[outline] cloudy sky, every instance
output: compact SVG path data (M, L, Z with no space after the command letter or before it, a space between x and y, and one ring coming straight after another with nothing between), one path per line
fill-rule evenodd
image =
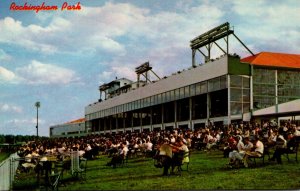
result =
M12 1L21 6L26 2L33 5L40 5L43 1L48 5L56 5L60 8L64 1L75 5L79 0L1 0L0 5L0 134L31 135L36 135L36 109L34 105L36 101L41 101L39 125L39 135L49 136L49 126L63 123L76 119L84 117L84 107L98 100L99 96L98 86L105 82L109 82L117 77L126 77L135 81L134 68L148 60L156 73L162 77L191 66L191 50L189 46L189 41L204 32L225 22L229 22L234 28L235 33L255 54L262 51L281 52L299 54L300 50L300 1L296 0L162 0L81 0L81 11L41 11L37 13L33 11L10 11ZM249 55L232 36L230 52L235 52L243 57Z

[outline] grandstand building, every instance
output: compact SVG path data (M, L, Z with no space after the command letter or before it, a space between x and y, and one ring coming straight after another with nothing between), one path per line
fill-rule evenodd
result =
M55 125L50 127L50 137L76 137L86 135L85 123L85 119L83 118L75 120L63 124Z
M195 129L212 122L216 125L227 125L234 122L256 120L280 120L280 118L298 120L300 113L300 55L279 53L265 52L254 54L242 43L230 28L227 22L191 40L192 56L192 67L175 73L167 77L153 81L147 77L147 72L153 71L148 62L136 68L137 82L132 81L122 78L100 86L100 100L85 107L86 128L93 133L109 133L129 131L146 131L158 129L184 128ZM232 33L252 55L242 59L237 54L229 54L228 47L228 37ZM211 59L211 45L216 45L224 54L217 58ZM196 58L195 54L200 52L205 58L205 64L196 64ZM227 45L224 49L217 44L218 39L225 39ZM140 81L140 75L145 77L146 81ZM207 49L204 54L203 47ZM104 92L104 100L101 99Z

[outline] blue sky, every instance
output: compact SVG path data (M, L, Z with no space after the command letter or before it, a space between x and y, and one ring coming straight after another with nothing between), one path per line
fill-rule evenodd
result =
M124 77L135 80L134 68L147 61L153 66L153 70L162 77L191 66L191 50L189 46L189 41L204 32L225 22L229 22L234 28L236 34L255 54L264 51L299 54L300 44L300 1L296 0L192 0L113 0L109 1L99 0L80 0L82 9L78 11L41 11L37 13L30 11L12 11L8 9L13 1L20 6L26 2L33 5L38 5L44 2L49 5L56 5L60 7L65 1L71 4L76 4L79 0L13 0L2 0L0 4L0 134L29 135L36 135L36 109L33 104L37 101L41 102L39 125L39 135L49 136L49 126L63 123L84 117L84 107L98 100L99 96L98 86L117 77ZM230 50L244 57L250 55L231 36Z

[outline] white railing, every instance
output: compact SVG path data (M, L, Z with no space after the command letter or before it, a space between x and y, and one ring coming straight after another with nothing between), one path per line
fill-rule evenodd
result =
M12 183L13 183L17 168L18 168L19 162L18 160L14 160L20 157L16 154L18 153L13 153L15 154L10 155L10 157L0 163L0 190L8 190L12 189Z
M71 159L71 174L73 175L77 173L78 173L78 171L80 167L79 166L79 152L77 151L73 151L70 153Z

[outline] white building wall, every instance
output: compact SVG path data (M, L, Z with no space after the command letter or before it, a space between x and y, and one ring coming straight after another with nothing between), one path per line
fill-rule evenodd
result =
M169 91L174 89L192 84L203 81L211 79L228 73L228 57L224 56L218 60L211 62L206 63L195 68L190 69L183 71L179 74L172 75L166 78L167 79L162 79L156 82L137 89L113 98L106 100L102 102L98 102L85 107L85 115L90 114L106 109L123 104L131 102L136 100L141 99L154 95Z
M59 136L71 134L75 132L82 133L86 132L85 131L85 122L80 122L82 123L75 123L63 124L52 126L50 127L50 131L52 128L52 135L50 136Z

